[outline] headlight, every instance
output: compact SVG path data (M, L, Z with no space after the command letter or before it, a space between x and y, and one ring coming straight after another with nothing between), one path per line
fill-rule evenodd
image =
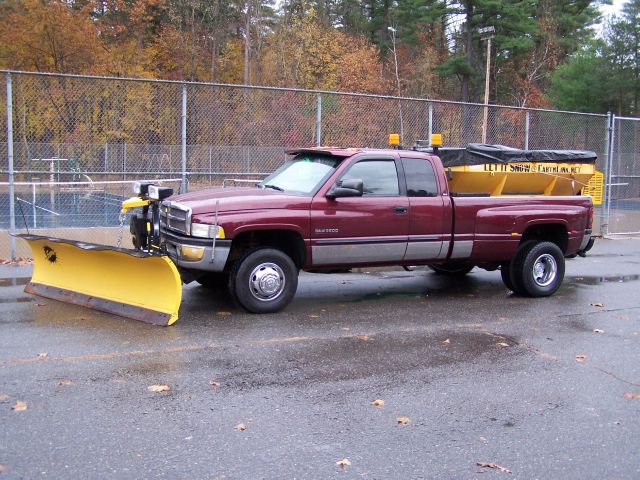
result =
M145 197L148 195L149 187L155 185L151 182L145 181L136 181L133 186L133 190L136 195L141 197Z
M223 227L214 225L203 224L197 223L191 223L191 235L196 237L207 238L212 238L225 239L225 233Z
M162 200L169 197L173 194L173 189L170 187L164 187L153 185L149 185L148 190L148 195L150 199L155 200Z

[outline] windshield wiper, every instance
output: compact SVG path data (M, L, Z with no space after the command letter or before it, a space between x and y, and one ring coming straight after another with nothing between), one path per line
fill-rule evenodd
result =
M284 192L284 189L278 186L270 184L264 184L263 183L262 188L268 188L276 190L282 192Z

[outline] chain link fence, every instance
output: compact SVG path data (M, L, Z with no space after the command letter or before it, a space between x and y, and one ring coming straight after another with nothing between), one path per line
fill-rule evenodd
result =
M68 238L78 233L82 240L113 245L119 223L116 205L130 193L130 184L137 180L181 179L172 183L178 192L222 185L232 178L260 179L286 161L286 148L325 145L360 147L385 147L389 133L400 133L404 146L429 138L431 133L442 133L447 147L482 142L485 105L430 100L260 87L15 72L4 71L2 83L8 93L0 95L0 258L7 258L9 220L14 217L17 230L23 231L25 226ZM588 149L599 154L597 169L606 171L609 116L489 106L486 142L531 149ZM637 150L633 125L625 120L616 139L620 142L611 171L611 183L621 183L620 175L638 175L637 157L624 152ZM625 217L635 203L614 201L620 195L634 195L631 183L626 190L611 186L612 201L600 211L602 225L624 230L605 218L610 209ZM9 168L8 108L12 110L13 179ZM11 212L9 184L13 180L15 191L14 208ZM633 167L621 166L632 157Z
M608 176L606 198L608 229L609 234L640 234L640 118L625 118L615 117L612 123L611 146L611 162Z

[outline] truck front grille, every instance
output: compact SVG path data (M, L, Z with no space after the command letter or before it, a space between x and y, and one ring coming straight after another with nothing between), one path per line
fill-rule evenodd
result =
M191 209L185 206L175 202L168 201L162 203L160 209L160 228L175 231L183 234L190 235Z

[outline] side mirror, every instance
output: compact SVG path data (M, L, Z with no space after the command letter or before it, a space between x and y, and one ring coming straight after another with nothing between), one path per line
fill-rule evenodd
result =
M341 197L361 197L363 194L363 181L360 179L347 179L337 183L326 195L327 198L333 199Z

